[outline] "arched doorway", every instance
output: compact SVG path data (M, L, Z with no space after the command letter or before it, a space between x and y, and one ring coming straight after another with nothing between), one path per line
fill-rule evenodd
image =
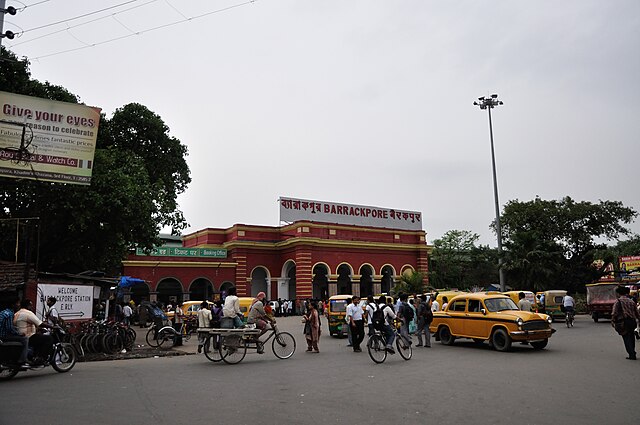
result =
M382 293L389 294L394 285L394 278L395 272L392 266L386 264L381 271L382 278L381 279L381 289Z
M251 296L255 297L259 292L263 292L267 295L267 299L270 299L270 295L268 292L268 287L267 283L269 278L269 275L267 269L261 266L254 268L251 274Z
M373 276L374 272L372 267L369 265L363 265L360 269L359 274L361 275L360 282L360 297L364 298L370 295L374 295L373 290Z
M351 267L347 264L342 264L338 267L337 272L338 276L337 281L337 293L340 295L351 294L352 290L351 281L352 271Z
M199 301L207 300L211 300L213 296L214 292L214 288L212 283L208 279L204 278L199 278L191 283L190 290L190 300Z
M221 284L220 289L220 294L221 298L225 298L228 293L228 290L233 287L235 287L235 283L229 281L225 281Z
M325 300L329 298L328 291L328 278L329 272L328 267L324 264L316 264L313 269L312 294L314 299L318 299Z
M141 301L149 301L149 295L150 291L149 287L147 283L137 283L130 287L130 296L133 301L138 305L139 305Z
M284 273L281 275L287 278L287 293L282 295L278 294L278 298L283 298L289 300L296 300L296 264L292 261L287 261L284 266Z
M181 303L183 300L183 286L177 279L173 278L167 278L160 281L157 286L158 297L158 301L163 303L165 305L170 304Z

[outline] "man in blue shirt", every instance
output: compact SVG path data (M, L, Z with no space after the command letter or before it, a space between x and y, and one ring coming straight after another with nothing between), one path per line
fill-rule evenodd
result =
M28 349L28 338L25 336L19 333L13 324L14 314L20 307L20 302L17 298L10 303L9 303L5 309L0 312L0 340L5 341L11 341L20 342L22 345L22 349L21 354L18 360L19 365L26 369Z

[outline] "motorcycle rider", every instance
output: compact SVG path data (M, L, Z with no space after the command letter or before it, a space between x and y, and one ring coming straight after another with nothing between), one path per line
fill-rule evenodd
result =
M29 340L25 335L20 334L13 324L14 316L14 312L18 310L21 302L16 297L12 302L8 303L6 308L0 312L0 339L3 341L12 341L22 343L22 350L18 362L21 369L27 369L28 342Z
M49 357L53 347L53 336L47 335L37 332L37 328L52 328L52 326L45 322L43 322L32 312L33 304L30 299L25 299L20 303L21 309L14 314L14 325L20 333L26 336L29 340L29 344L33 349L34 358L43 361Z

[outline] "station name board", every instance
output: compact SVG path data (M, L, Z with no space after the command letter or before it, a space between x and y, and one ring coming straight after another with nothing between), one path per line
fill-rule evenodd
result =
M279 201L280 207L280 221L291 222L307 220L321 222L406 230L422 230L422 214L419 212L368 206L346 204L281 197Z

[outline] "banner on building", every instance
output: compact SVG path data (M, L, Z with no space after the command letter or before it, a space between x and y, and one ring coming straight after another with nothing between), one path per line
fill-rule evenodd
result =
M405 230L422 230L422 214L414 211L407 211L377 207L346 204L281 197L279 201L280 207L280 222L309 221L363 226Z
M0 91L0 176L87 185L91 184L91 178L101 109L88 106L26 96Z
M146 253L144 249L140 248L136 248L136 255L141 256L147 255L152 256L161 256L184 257L194 257L217 258L227 258L227 249L203 248L191 248L173 247L163 246L152 249L149 253Z
M623 280L640 280L640 256L623 256L619 257L619 261L620 275Z

